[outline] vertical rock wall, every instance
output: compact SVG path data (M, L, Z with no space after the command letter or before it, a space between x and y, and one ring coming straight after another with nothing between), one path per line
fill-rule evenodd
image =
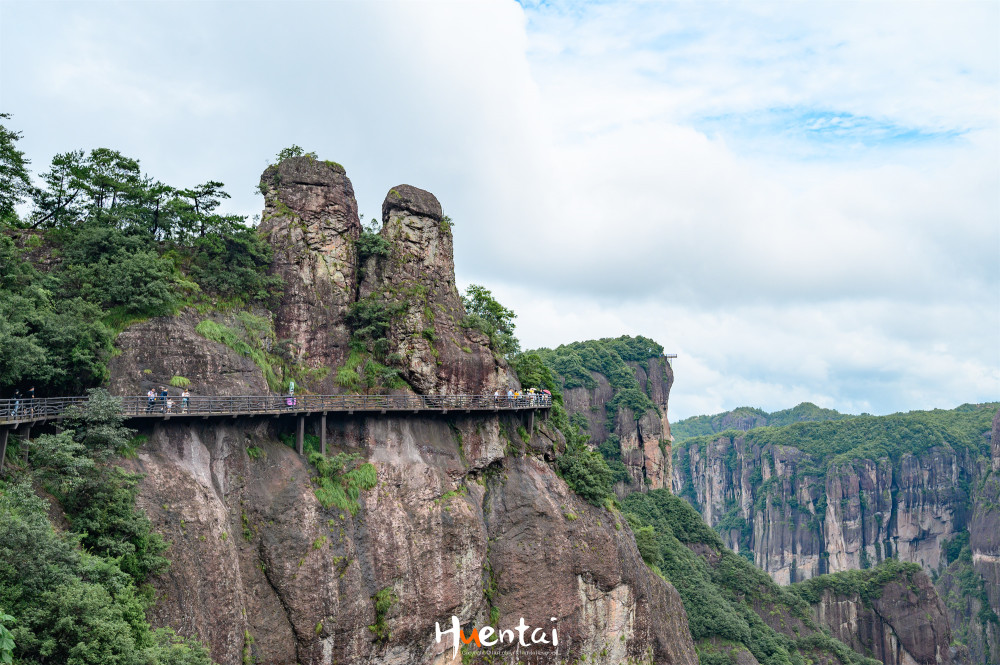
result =
M570 415L581 414L586 420L592 446L597 446L606 441L611 434L618 437L621 456L632 482L618 485L615 489L620 497L631 492L670 487L671 467L671 439L668 412L669 393L674 378L673 371L666 358L658 356L649 359L644 365L637 362L628 362L634 373L641 389L654 401L660 412L650 410L636 418L636 414L626 408L620 408L609 425L606 405L615 396L607 378L597 372L590 372L595 384L594 388L578 387L563 390L564 405Z

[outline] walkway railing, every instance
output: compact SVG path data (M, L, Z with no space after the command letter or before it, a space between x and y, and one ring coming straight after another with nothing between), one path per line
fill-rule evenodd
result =
M152 400L145 396L121 396L122 414L129 418L161 418L203 416L279 415L284 413L361 412L484 411L539 409L551 408L551 397L543 393L515 398L487 395L313 395L215 396L193 395L186 399L171 394L166 400L159 396ZM60 419L71 406L81 407L86 404L88 397L56 397L52 398L0 400L0 425Z

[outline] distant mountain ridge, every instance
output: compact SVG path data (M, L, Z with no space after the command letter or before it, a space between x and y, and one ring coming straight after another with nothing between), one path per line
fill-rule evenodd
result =
M854 416L818 406L810 402L804 402L792 408L769 413L759 408L745 406L714 415L703 415L690 417L672 424L670 428L676 442L694 437L714 434L733 429L745 431L758 427L769 426L783 426L799 422L814 422L846 419Z

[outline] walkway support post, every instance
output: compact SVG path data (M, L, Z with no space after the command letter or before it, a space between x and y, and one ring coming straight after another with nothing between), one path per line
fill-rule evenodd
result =
M296 451L299 455L303 455L304 451L304 437L305 415L299 415L297 423L296 442Z
M22 440L24 448L23 455L23 460L26 468L29 462L28 451L30 442L31 424L32 423L28 423L23 426L24 430L24 434L22 436Z
M323 411L321 418L320 438L321 454L326 457L327 451L327 413Z
M4 463L10 428L4 427L0 429L0 476L3 476Z

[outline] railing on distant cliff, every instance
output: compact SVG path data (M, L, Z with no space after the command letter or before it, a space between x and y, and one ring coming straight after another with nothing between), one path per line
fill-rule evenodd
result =
M231 416L306 414L333 412L352 413L356 412L377 413L400 412L498 411L547 409L551 407L551 397L545 393L512 398L487 395L314 395L214 396L192 395L185 406L182 397L171 395L165 400L158 395L151 403L147 396L120 396L123 415L128 418L153 418ZM69 408L84 406L88 397L55 397L51 398L0 400L0 426L61 419Z

